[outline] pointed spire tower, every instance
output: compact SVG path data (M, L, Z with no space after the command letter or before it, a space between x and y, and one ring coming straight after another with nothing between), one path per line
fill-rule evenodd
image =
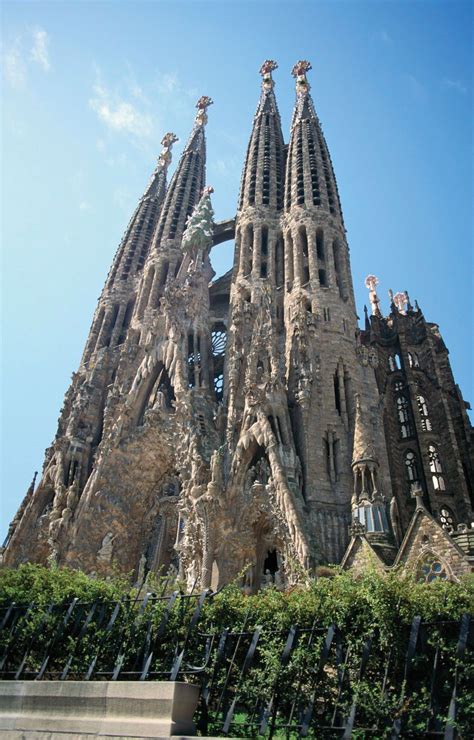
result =
M319 540L326 559L333 563L340 560L346 540L352 479L351 461L355 408L354 393L362 390L355 340L357 325L347 242L334 172L328 150L311 96L307 74L311 68L309 61L298 61L291 72L296 81L296 99L293 113L286 169L284 215L282 219L285 244L285 300L286 360L289 403L296 448L303 467L305 500L310 508L312 529ZM367 381L365 389L376 391Z
M158 308L160 300L166 286L178 272L182 257L181 242L186 223L199 199L205 183L206 148L205 129L208 120L207 109L213 102L208 96L202 96L196 104L197 112L192 130L168 189L154 236L145 270L145 277L142 283L137 305L136 316L141 321L147 308L152 311Z
M124 234L114 259L95 313L91 329L81 363L87 365L97 352L105 347L113 347L123 342L132 316L138 286L165 198L167 173L172 158L171 149L178 139L174 133L169 132L161 139L162 149L155 169L144 194L138 204Z
M275 97L272 73L278 66L273 60L266 60L261 67L262 85L261 95L254 118L241 184L236 225L236 258L237 276L245 279L249 286L252 281L257 281L255 287L258 293L259 279L275 286L283 283L283 248L279 226L279 215L283 207L284 147L280 118Z
M242 177L236 224L234 271L231 292L231 331L228 342L228 356L227 379L225 383L228 412L229 441L236 438L244 407L244 378L246 371L245 347L250 346L254 322L265 291L265 299L270 302L275 331L283 326L283 298L284 264L283 243L280 222L283 204L284 162L284 145L272 74L278 65L272 60L266 60L261 67L262 85L260 98L254 118Z

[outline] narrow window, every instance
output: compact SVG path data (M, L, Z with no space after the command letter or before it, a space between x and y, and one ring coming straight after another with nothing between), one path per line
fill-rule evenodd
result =
M260 277L263 278L267 278L267 263L262 261L261 263L260 270Z
M408 352L408 362L410 367L413 368L419 368L420 366L418 355L416 353Z
M302 255L306 258L308 257L308 244L307 233L305 227L301 226L298 231L299 239L299 244L301 251Z
M128 328L130 323L133 312L135 299L131 299L127 305L122 324L122 328L117 344L122 344L125 340Z
M280 287L284 285L284 252L283 237L279 233L276 244L275 267L275 273L276 286Z
M442 475L443 472L437 449L434 445L429 445L428 449L429 459L429 465L431 474L433 486L435 490L443 491L446 490L444 479Z
M325 260L324 243L324 234L323 230L319 228L316 232L316 250L318 259L323 261Z
M244 274L249 275L252 269L252 264L253 244L254 238L253 225L249 224L246 229L245 248L245 267Z
M400 357L398 353L396 353L388 356L388 364L390 372L393 372L401 369Z
M341 412L341 402L339 384L339 380L338 373L336 372L333 377L334 391L335 403L335 407L339 414L340 416Z
M327 287L327 282L326 271L323 269L319 269L318 272L319 278L319 282L321 287Z
M423 396L417 395L416 397L418 409L419 411L422 429L424 431L432 431L432 426L429 417L427 405L425 400Z
M117 304L113 306L113 311L109 326L107 339L105 345L106 346L110 346L110 343L115 325L119 309L119 305Z
M261 232L261 255L265 257L268 255L268 228L265 226L263 226Z
M414 436L409 414L409 403L407 397L403 394L396 397L397 416L400 429L401 437L405 439Z
M159 284L160 286L161 287L165 285L168 274L169 268L169 261L165 261L162 265L161 267L160 280Z
M291 231L287 231L286 236L286 247L287 245L286 253L288 272L287 281L288 279L288 289L291 290L293 282L293 241Z
M410 450L406 452L404 457L406 474L407 481L411 484L411 483L419 480L419 476L416 456L413 451Z

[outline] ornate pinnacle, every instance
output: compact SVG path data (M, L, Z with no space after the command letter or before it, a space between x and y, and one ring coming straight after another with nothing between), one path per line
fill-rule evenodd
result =
M310 62L306 60L300 60L293 66L292 70L292 74L296 79L296 89L298 96L306 93L310 91L310 86L306 76L307 72L313 68Z
M371 306L372 311L372 315L380 316L381 315L379 306L380 300L377 294L376 287L379 283L379 281L377 277L373 275L368 275L365 280L365 286L369 291L369 298Z
M273 60L265 60L260 69L260 73L262 77L262 88L266 93L273 89L274 83L271 72L278 68L278 64Z
M166 133L161 141L162 147L163 147L158 159L158 165L163 168L167 168L170 163L172 158L171 151L173 144L178 141L178 137L172 132Z
M404 292L397 292L393 297L393 301L399 312L403 313L406 309L407 300L406 295Z
M419 481L416 481L411 484L411 491L410 489L411 496L416 502L416 508L418 509L424 507L423 500L423 490Z
M213 192L214 194L214 190L213 186L209 185L208 185L204 187L202 191L202 196L210 196Z
M208 120L207 113L207 108L214 103L211 98L207 96L201 96L196 104L197 112L195 120L195 124L198 126L205 126Z

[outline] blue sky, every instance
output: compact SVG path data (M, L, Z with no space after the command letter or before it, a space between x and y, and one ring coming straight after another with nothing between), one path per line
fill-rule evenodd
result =
M217 220L234 215L244 154L259 93L258 69L265 58L277 59L276 90L286 141L294 98L291 68L297 59L308 58L314 66L309 79L336 171L348 235L359 315L367 299L363 281L368 272L378 275L384 310L388 310L387 289L408 290L412 299L417 298L427 318L438 323L449 348L455 376L466 399L474 399L472 383L472 251L472 4L455 0L415 2L222 1L122 2L3 2L2 7L2 243L3 247L2 326L2 532L6 529L35 470L41 470L44 450L52 441L63 396L80 359L92 314L120 237L154 167L162 134L171 129L181 138L174 151L175 165L192 123L196 98L205 93L216 101L209 111L207 179L215 188L213 199ZM232 244L223 244L211 255L218 275L232 262Z

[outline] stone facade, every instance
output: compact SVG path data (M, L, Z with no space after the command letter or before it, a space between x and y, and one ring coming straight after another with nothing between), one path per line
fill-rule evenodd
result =
M420 548L413 529L429 526L419 524L421 507L432 531L433 548L452 578L470 569L472 470L471 427L439 331L402 292L392 296L390 316L381 316L376 277L367 277L372 314L361 331L358 326L346 233L331 159L310 94L308 61L295 64L296 99L288 146L284 143L272 75L277 65L269 59L261 66L262 88L249 142L236 217L216 225L211 204L212 187L205 187L207 96L199 99L193 129L169 186L165 184L175 134L166 134L156 170L126 230L100 298L80 366L65 397L56 438L48 450L39 486L33 482L9 530L2 561L11 567L28 560L80 567L91 573L129 572L138 584L149 573L179 572L190 586L215 587L237 577L249 593L268 581L285 588L319 563L342 563L355 567L371 559L383 568L410 560L409 552ZM214 282L209 256L212 246L235 236L234 269ZM450 544L447 550L435 543L440 537ZM414 490L421 504L417 509L411 495Z

